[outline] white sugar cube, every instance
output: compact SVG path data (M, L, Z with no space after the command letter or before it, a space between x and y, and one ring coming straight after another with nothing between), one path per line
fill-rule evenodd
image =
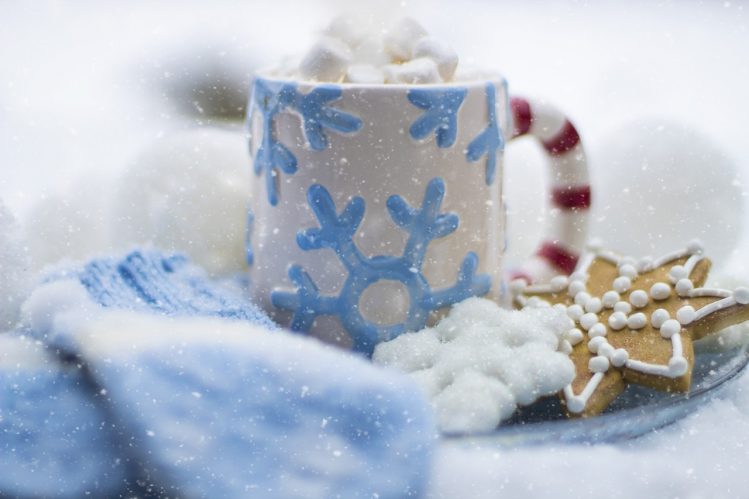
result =
M384 39L385 50L388 52L395 62L406 61L412 58L413 54L413 48L419 40L427 35L426 30L417 22L411 18L403 18L389 30Z
M347 71L345 81L352 83L366 83L371 84L384 83L385 77L383 70L372 65L360 64L350 65Z
M407 62L403 64L393 64L385 66L384 70L385 74L385 79L387 83L397 83L418 84L437 83L441 82L440 76L436 62L428 58L419 58Z
M443 81L451 81L454 75L458 62L458 55L452 48L433 37L423 37L414 45L412 56L416 58L426 57L436 61L440 75Z
M347 67L351 58L351 52L348 46L340 40L329 37L323 37L314 45L301 61L299 69L302 77L312 80L328 82L337 82L342 80L346 73Z

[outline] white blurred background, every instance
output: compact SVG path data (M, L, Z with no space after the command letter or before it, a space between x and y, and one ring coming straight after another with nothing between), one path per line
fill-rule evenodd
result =
M250 175L249 163L242 165L241 115L252 70L286 55L303 52L326 22L353 2L276 0L243 2L182 0L170 2L2 2L0 15L0 197L22 223L39 265L63 256L81 257L153 235L132 233L156 229L143 218L126 215L155 177L142 174L142 190L121 179L127 168L152 172L155 158L144 150L185 148L199 152L184 161L225 161L240 172L227 183ZM461 60L505 73L512 92L545 98L566 110L578 127L591 156L595 202L593 232L615 248L641 256L662 252L696 237L704 240L709 253L727 262L728 274L744 275L748 221L745 204L749 146L745 121L749 115L749 76L747 8L738 2L598 2L386 1L356 2L355 9L395 18L409 14L458 51ZM544 173L543 157L531 142L510 145L505 164L510 221L511 261L531 252L541 234L544 197L537 178ZM174 235L174 245L197 246L198 260L220 272L228 269L222 255L206 256L195 240L198 233ZM219 224L235 246L240 242L242 220L229 227ZM223 199L228 191L218 183L208 196L210 202ZM173 197L182 189L178 178L173 185L158 188ZM174 143L176 131L203 129L186 136ZM230 132L212 132L217 126Z

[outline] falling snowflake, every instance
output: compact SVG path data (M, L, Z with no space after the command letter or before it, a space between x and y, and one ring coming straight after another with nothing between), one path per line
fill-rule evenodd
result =
M482 156L486 156L486 184L490 186L493 182L496 174L496 167L498 151L502 151L504 147L504 138L501 130L498 124L496 114L496 89L492 83L486 83L486 94L488 118L488 123L486 127L468 146L466 150L466 157L468 161L473 162L478 161Z
M341 133L354 133L362 127L362 121L357 117L328 106L328 103L341 97L342 93L341 89L334 85L319 85L307 94L300 93L295 83L270 81L262 79L256 79L253 85L252 95L250 100L251 106L248 116L252 117L256 110L262 115L262 138L258 149L254 157L254 169L256 176L265 173L268 199L271 205L276 205L278 201L277 178L280 172L292 175L297 171L297 159L289 149L276 139L274 127L275 119L278 114L290 108L300 114L303 124L304 135L310 148L316 151L324 150L329 143L324 132L325 128Z
M445 89L415 89L409 90L407 97L412 104L425 111L410 127L409 132L412 138L420 140L425 138L434 130L437 146L446 149L454 144L457 134L457 113L464 100L468 90L464 88L447 88Z
M365 201L360 197L354 197L339 215L330 194L322 185L314 184L308 191L308 202L320 224L320 228L312 228L300 231L297 236L298 245L305 251L332 248L347 270L348 275L337 296L323 296L307 272L299 265L291 265L288 275L297 288L295 292L277 291L272 292L272 303L278 308L293 311L292 330L308 331L317 316L324 315L338 316L342 324L352 337L354 350L370 355L377 343L391 339L407 331L417 331L425 326L429 312L461 301L471 296L484 295L490 290L491 280L488 274L475 275L479 259L473 251L466 254L459 270L456 283L449 288L433 291L423 274L422 269L428 245L433 240L445 237L457 230L459 219L455 213L439 214L445 191L444 181L438 177L429 182L420 208L414 209L399 195L390 196L386 202L391 219L409 235L402 256L379 255L367 258L361 253L353 240L365 213ZM407 316L403 322L386 326L373 323L364 318L359 310L359 299L368 287L381 280L390 280L402 283L408 291L410 301Z

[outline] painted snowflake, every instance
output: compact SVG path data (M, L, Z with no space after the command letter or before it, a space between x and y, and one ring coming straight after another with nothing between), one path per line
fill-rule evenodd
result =
M354 350L370 355L377 343L389 340L407 331L416 331L425 327L429 312L461 301L471 296L485 295L491 288L491 277L486 274L477 275L478 257L474 252L467 253L458 272L456 283L448 288L435 291L430 286L422 272L427 247L432 240L445 237L457 230L459 219L455 213L439 213L445 193L444 181L439 177L429 181L420 209L413 208L399 195L390 196L387 201L387 208L393 221L409 235L402 256L379 255L368 258L363 255L353 240L365 213L365 201L360 197L354 197L339 214L329 193L323 186L316 184L310 187L307 195L309 204L320 224L320 228L308 228L297 233L297 242L301 249L307 251L328 248L333 250L348 272L338 296L324 296L306 271L300 265L291 265L288 275L297 288L295 292L274 291L271 298L274 306L293 312L291 330L308 331L317 316L326 315L337 316L352 338ZM410 301L407 316L403 322L391 325L378 325L364 318L359 309L359 302L363 292L370 286L381 280L399 281L407 289Z
M340 98L342 94L340 87L333 85L319 85L306 94L299 92L295 83L287 82L270 81L258 78L254 81L248 116L250 120L255 112L262 114L262 138L258 149L254 157L254 171L257 176L265 172L268 200L272 206L278 203L278 177L281 172L291 176L297 171L297 159L291 151L275 137L275 119L278 114L287 110L295 111L301 116L305 138L310 148L316 151L324 150L328 145L328 139L323 130L327 129L340 133L354 133L362 127L362 121L357 117L329 106L330 102Z
M457 136L457 113L467 94L467 88L447 88L443 89L413 89L409 90L407 97L412 104L425 112L411 124L409 131L412 138L419 140L426 138L430 133L434 132L438 147L447 148L453 145Z
M481 157L486 156L485 172L486 178L486 184L491 185L496 177L497 161L498 154L503 150L505 142L502 131L499 126L496 115L496 89L492 83L487 83L485 88L486 94L488 119L488 123L486 127L468 146L466 150L466 157L469 162L477 162Z

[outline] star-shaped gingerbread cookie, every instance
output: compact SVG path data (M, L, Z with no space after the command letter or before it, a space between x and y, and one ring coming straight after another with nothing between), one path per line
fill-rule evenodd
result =
M704 257L701 245L692 242L688 248L654 260L648 258L637 261L591 246L581 257L574 273L569 276L557 276L548 283L528 285L524 280L513 281L511 289L516 307L563 306L576 325L566 335L566 347L576 367L576 377L560 394L570 416L592 416L601 412L624 390L626 383L635 383L659 390L685 392L690 388L694 360L693 341L731 325L749 320L749 289L739 288L733 291L703 287L711 265L710 260Z

